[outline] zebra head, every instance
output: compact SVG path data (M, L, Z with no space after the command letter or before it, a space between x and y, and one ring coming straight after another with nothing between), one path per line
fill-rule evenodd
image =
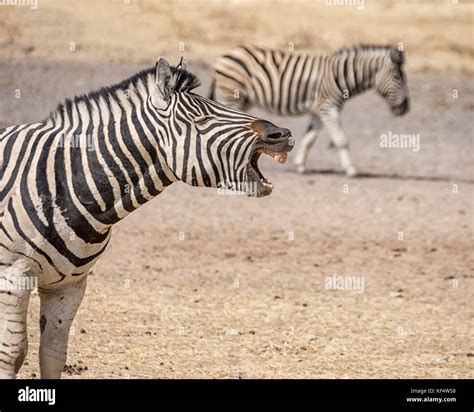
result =
M394 47L390 47L384 59L384 63L375 76L375 88L379 94L383 96L388 103L393 114L399 116L406 114L410 109L409 93L406 81L406 76L403 69L404 59L404 53L396 48Z
M192 92L200 83L195 75L187 71L182 59L178 67L171 67L164 58L158 58L155 70L155 85L150 97L151 103L155 110L166 136L162 142L167 164L176 178L192 186L213 187L246 192L248 196L262 197L271 194L274 185L265 178L258 166L258 160L262 153L270 156L280 163L286 163L288 153L293 147L293 139L288 129L278 127L267 121L258 119L240 111L226 107Z

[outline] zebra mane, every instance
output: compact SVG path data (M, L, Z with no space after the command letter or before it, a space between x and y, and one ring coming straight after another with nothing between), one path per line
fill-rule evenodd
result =
M201 85L199 78L195 74L191 73L184 69L173 67L171 67L172 76L174 77L174 92L177 93L184 92L193 90Z
M155 76L155 66L141 71L130 77L114 85L102 87L94 91L67 99L56 107L47 118L53 120L62 113L66 115L72 115L73 108L79 103L94 100L96 101L102 97L106 99L110 96L114 96L117 91L128 89L131 85L136 89L141 84L146 86L150 76ZM199 78L194 74L184 69L174 67L170 67L173 79L173 87L174 93L179 93L193 90L201 85Z
M334 56L342 56L350 52L388 52L394 47L390 45L369 45L361 44L359 45L355 45L351 47L348 47L340 49L332 54Z

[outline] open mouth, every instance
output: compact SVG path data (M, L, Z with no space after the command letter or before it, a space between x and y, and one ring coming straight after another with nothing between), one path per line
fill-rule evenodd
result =
M265 177L259 168L258 161L262 154L268 155L269 156L279 163L284 164L287 162L288 156L288 151L292 149L286 150L274 150L263 147L261 148L255 148L250 160L248 171L248 177L250 182L254 183L254 187L252 191L248 193L251 196L261 197L269 195L272 191L274 187L273 183Z

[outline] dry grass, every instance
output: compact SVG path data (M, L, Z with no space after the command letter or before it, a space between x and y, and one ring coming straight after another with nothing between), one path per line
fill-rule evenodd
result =
M66 1L39 0L39 8L33 11L26 7L0 7L1 24L0 29L0 57L6 59L21 58L97 60L142 63L149 63L159 54L177 58L181 55L191 58L203 58L210 61L229 48L242 43L250 43L285 48L291 43L299 50L321 51L326 52L357 43L403 43L409 55L408 66L409 71L460 72L473 73L473 3L460 2L456 4L447 0L417 1L418 2L389 0L367 1L363 9L352 6L328 6L324 0L293 1L273 0L201 0L190 2L181 0L155 1L146 0ZM75 52L69 51L71 42L75 42Z
M293 174L272 174L279 188L271 197L253 202L247 199L217 197L210 191L175 186L117 226L110 247L89 278L86 296L75 320L67 363L87 366L88 370L71 376L86 378L135 377L158 378L311 378L473 378L472 329L472 288L474 284L470 216L456 213L460 208L467 210L473 193L471 185L464 188L465 194L454 198L449 193L437 190L437 183L400 183L393 187L383 180L373 181L369 190L363 180L351 184L352 195L339 195L343 179L335 176L318 180L317 187L309 184L314 176L302 176L296 185ZM38 300L35 296L30 309L30 351L27 365L20 370L22 378L37 374ZM325 277L334 274L365 277L365 292L325 290ZM395 235L398 227L408 227L403 249ZM374 204L379 205L385 212L371 215ZM416 195L420 202L414 210L411 197ZM186 233L186 240L179 241L179 231ZM426 224L413 224L422 215ZM294 232L294 240L289 240L288 229ZM437 222L435 234L429 222ZM401 201L394 200L402 194L406 198Z

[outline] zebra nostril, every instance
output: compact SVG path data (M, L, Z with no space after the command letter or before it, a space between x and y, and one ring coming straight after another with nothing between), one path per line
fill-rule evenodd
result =
M269 140L276 140L284 138L291 136L291 132L287 129L283 128L276 128L271 130L270 130L265 134L265 138Z
M263 120L259 120L254 122L252 126L254 131L262 138L268 141L271 140L280 140L285 138L289 138L291 136L291 132L287 129L276 126L271 123Z
M271 139L278 139L282 137L282 134L278 132L273 132L275 133L271 133L267 135L266 134L266 138Z

